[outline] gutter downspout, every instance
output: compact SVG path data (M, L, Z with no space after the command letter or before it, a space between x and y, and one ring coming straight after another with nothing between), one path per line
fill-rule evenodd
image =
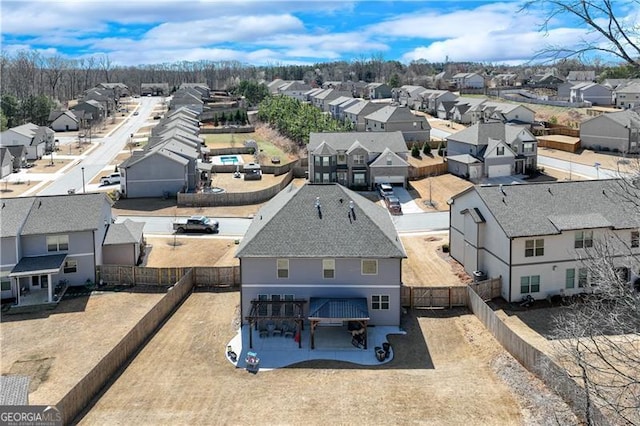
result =
M510 298L508 300L511 304L512 300L512 285L511 281L512 271L512 248L513 238L509 238L509 273L508 277L509 287L509 293L508 297Z
M96 272L97 267L96 262L96 235L97 230L93 230L92 234L93 244L93 254L92 252L93 260L93 272L94 276L93 278L93 282L96 283L97 275L97 270Z

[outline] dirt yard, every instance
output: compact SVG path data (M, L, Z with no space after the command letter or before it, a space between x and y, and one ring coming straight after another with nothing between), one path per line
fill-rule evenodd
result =
M342 362L310 361L287 368L250 374L231 365L224 355L225 346L235 333L239 294L235 293L193 293L86 414L79 424L319 424L399 424L420 423L438 425L465 424L501 425L546 425L558 413L562 424L575 424L566 413L566 406L518 365L488 333L477 319L463 310L423 311L402 316L407 336L389 336L396 356L390 363L376 367L363 367ZM538 398L545 398L546 404L539 404Z
M466 285L472 281L472 277L465 273L463 267L446 253L442 252L442 244L448 244L448 234L436 234L422 236L400 237L407 253L408 258L403 260L402 269L402 282L408 286L426 286L424 287L451 285Z
M623 159L621 155L617 155L613 153L604 153L596 152L586 149L582 149L576 153L572 153L548 148L538 148L538 154L544 156L551 157L575 163L593 166L596 162L600 162L602 168L613 170L619 170L624 172L629 170L638 168L638 159Z
M147 251L143 265L150 267L214 266L239 266L239 260L234 257L237 247L234 239L200 236L186 236L147 237ZM402 241L408 256L403 262L402 280L404 284L411 286L465 285L472 280L459 264L448 255L442 252L442 245L447 243L448 239L446 234L402 237Z
M40 182L36 181L26 181L8 182L7 180L3 180L0 184L0 198L9 198L21 196L23 194L27 191L31 189Z
M426 211L449 211L449 206L447 200L471 186L471 182L462 179L450 174L443 175L422 179L414 181L410 181L410 184L413 189L412 194L417 205ZM429 206L430 199L434 207Z
M29 399L30 404L43 404L48 405L57 403L103 356L107 354L162 296L162 294L138 293L109 293L98 293L62 301L56 309L39 314L3 315L0 327L0 371L1 375L12 374L30 375L31 379Z
M239 260L234 257L237 246L234 239L215 238L192 236L168 236L166 237L147 237L147 253L144 259L144 266L153 267L178 267L201 266L239 266Z

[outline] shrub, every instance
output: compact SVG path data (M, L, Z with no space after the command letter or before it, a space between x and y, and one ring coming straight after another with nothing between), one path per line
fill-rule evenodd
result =
M445 147L444 142L441 141L438 147L438 154L440 157L444 157L445 155L446 150Z
M444 244L443 243L442 248L443 253L449 253L449 244Z
M428 142L425 142L423 149L423 153L428 156L432 155L431 154L431 148Z
M414 144L411 151L411 155L416 158L420 158L420 151L418 147Z

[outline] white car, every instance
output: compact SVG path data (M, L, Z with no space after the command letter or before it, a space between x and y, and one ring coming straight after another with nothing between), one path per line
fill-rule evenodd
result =
M107 176L102 176L100 179L101 185L108 185L119 184L121 179L121 177L120 173L113 173Z

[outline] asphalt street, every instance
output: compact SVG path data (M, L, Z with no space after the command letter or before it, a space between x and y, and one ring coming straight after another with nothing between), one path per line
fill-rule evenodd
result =
M138 99L140 103L136 110L139 115L135 115L131 112L124 122L107 136L94 140L99 142L99 146L92 151L76 165L70 168L62 175L53 181L37 195L52 195L67 194L71 188L77 193L82 193L84 181L86 193L91 191L87 184L97 175L103 174L103 170L120 151L124 149L131 134L135 134L148 120L156 104L163 99L159 97L142 97Z

